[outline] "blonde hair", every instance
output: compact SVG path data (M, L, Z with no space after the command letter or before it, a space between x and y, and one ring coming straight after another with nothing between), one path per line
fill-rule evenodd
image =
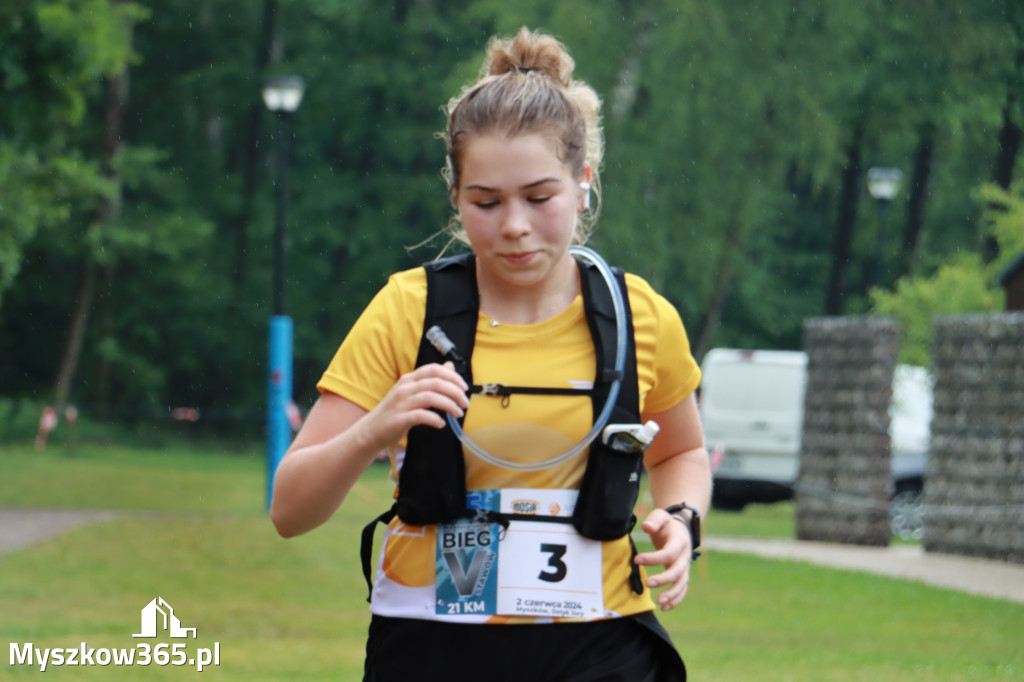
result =
M591 168L590 182L597 200L580 217L574 238L577 243L585 243L599 212L600 202L599 168L603 154L603 138L600 120L601 100L587 83L572 79L575 63L561 43L551 36L522 27L513 38L491 38L480 77L448 102L446 131L440 135L446 141L447 161L443 173L452 197L459 186L462 157L467 144L477 135L496 134L509 139L528 134L545 134L556 143L556 153L575 178L584 179L586 164ZM454 238L467 243L464 231L454 218L449 228Z

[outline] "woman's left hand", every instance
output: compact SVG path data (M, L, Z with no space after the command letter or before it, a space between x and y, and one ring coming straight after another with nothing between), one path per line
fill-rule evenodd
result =
M641 528L650 536L656 551L638 554L635 560L639 566L664 566L665 570L655 575L648 575L647 586L653 589L667 586L666 590L659 595L657 602L662 610L666 611L678 606L686 595L689 579L692 551L690 531L682 522L674 518L665 509L655 509L642 521Z

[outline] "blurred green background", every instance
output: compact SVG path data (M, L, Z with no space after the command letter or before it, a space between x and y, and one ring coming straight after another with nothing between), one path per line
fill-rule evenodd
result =
M582 77L602 95L607 148L602 174L602 215L592 242L609 260L648 279L679 308L698 359L711 347L799 349L803 319L813 315L894 314L905 324L904 361L927 366L931 315L1001 309L998 275L1024 248L1024 184L1020 180L1024 115L1024 2L999 0L959 3L895 0L696 3L688 0L427 1L3 0L0 20L0 506L118 510L115 520L83 526L0 557L0 645L131 647L141 607L161 595L199 635L192 648L221 645L221 665L202 674L225 680L359 679L368 617L356 547L362 525L389 505L391 489L382 467L372 467L331 523L289 542L278 538L265 514L263 458L267 328L272 309L276 123L259 98L267 75L300 74L308 87L289 132L286 309L295 322L295 400L304 410L315 398L314 384L352 322L391 272L434 258L444 242L411 248L441 231L451 215L443 181L442 107L479 69L488 37L527 26L545 29L567 43ZM1024 607L890 579L710 551L698 565L686 603L663 619L699 680L1024 680ZM793 537L793 506L784 504L709 515L711 534ZM182 669L51 667L47 674L66 679L181 679ZM871 199L865 181L871 167L901 168L904 182L890 205ZM56 406L60 422L43 452L32 446L44 404ZM35 677L38 668L2 665L0 677ZM173 419L177 407L197 409L198 421ZM68 424L66 405L78 406L78 423Z
M1019 180L1024 119L1024 4L1014 0L959 2L873 0L698 3L685 0L586 0L442 3L407 0L267 0L239 4L214 0L7 0L0 9L0 278L0 441L23 419L33 435L42 404L76 404L82 417L104 423L167 422L172 407L199 408L202 417L190 430L259 438L264 400L266 328L271 311L277 125L261 101L260 88L268 75L297 74L306 80L306 95L290 126L285 302L295 322L295 399L303 409L315 398L314 384L350 325L390 272L434 258L442 242L409 250L440 231L451 215L443 180L442 107L479 69L488 36L528 26L546 29L568 45L582 77L603 96L606 139L602 215L592 244L613 262L646 277L680 309L698 359L711 347L799 348L804 317L873 311L901 316L909 331L904 360L926 365L931 313L1000 309L999 270L1024 247L1024 201ZM901 168L904 181L887 212L869 196L865 180L870 167Z

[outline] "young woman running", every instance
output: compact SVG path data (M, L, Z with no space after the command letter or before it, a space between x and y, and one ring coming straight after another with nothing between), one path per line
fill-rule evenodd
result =
M573 78L574 62L558 40L523 28L513 39L491 39L481 78L448 103L446 180L456 214L452 230L472 251L448 269L446 294L422 267L393 275L353 326L317 386L321 394L276 473L271 515L281 536L298 536L327 521L380 450L389 448L399 504L386 529L373 583L365 680L669 681L685 679L685 666L654 613L678 606L686 594L700 518L708 508L711 478L693 392L701 379L677 311L642 279L629 273L616 280L574 245L586 240L603 148L597 96L589 86ZM605 509L632 506L638 475L628 472L630 452L643 459L654 507L639 523L655 550L637 554L627 528L604 519ZM469 340L430 351L424 323L452 308L471 321ZM595 330L595 300L621 281L625 308L615 307L625 341ZM613 419L632 410L637 423L657 422L658 430L646 450L651 431L626 426L632 437L603 428L604 403L614 398ZM450 503L456 490L458 510L433 521L432 496ZM607 367L610 345L619 367ZM586 445L597 424L601 432Z

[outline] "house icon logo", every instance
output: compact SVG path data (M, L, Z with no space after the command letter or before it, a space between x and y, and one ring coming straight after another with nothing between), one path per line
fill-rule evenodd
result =
M157 597L141 610L141 633L132 635L136 638L156 637L159 629L166 630L171 638L187 638L190 632L192 637L196 639L196 628L182 628L180 621L174 614L173 608L161 597ZM158 616L162 616L162 620Z

